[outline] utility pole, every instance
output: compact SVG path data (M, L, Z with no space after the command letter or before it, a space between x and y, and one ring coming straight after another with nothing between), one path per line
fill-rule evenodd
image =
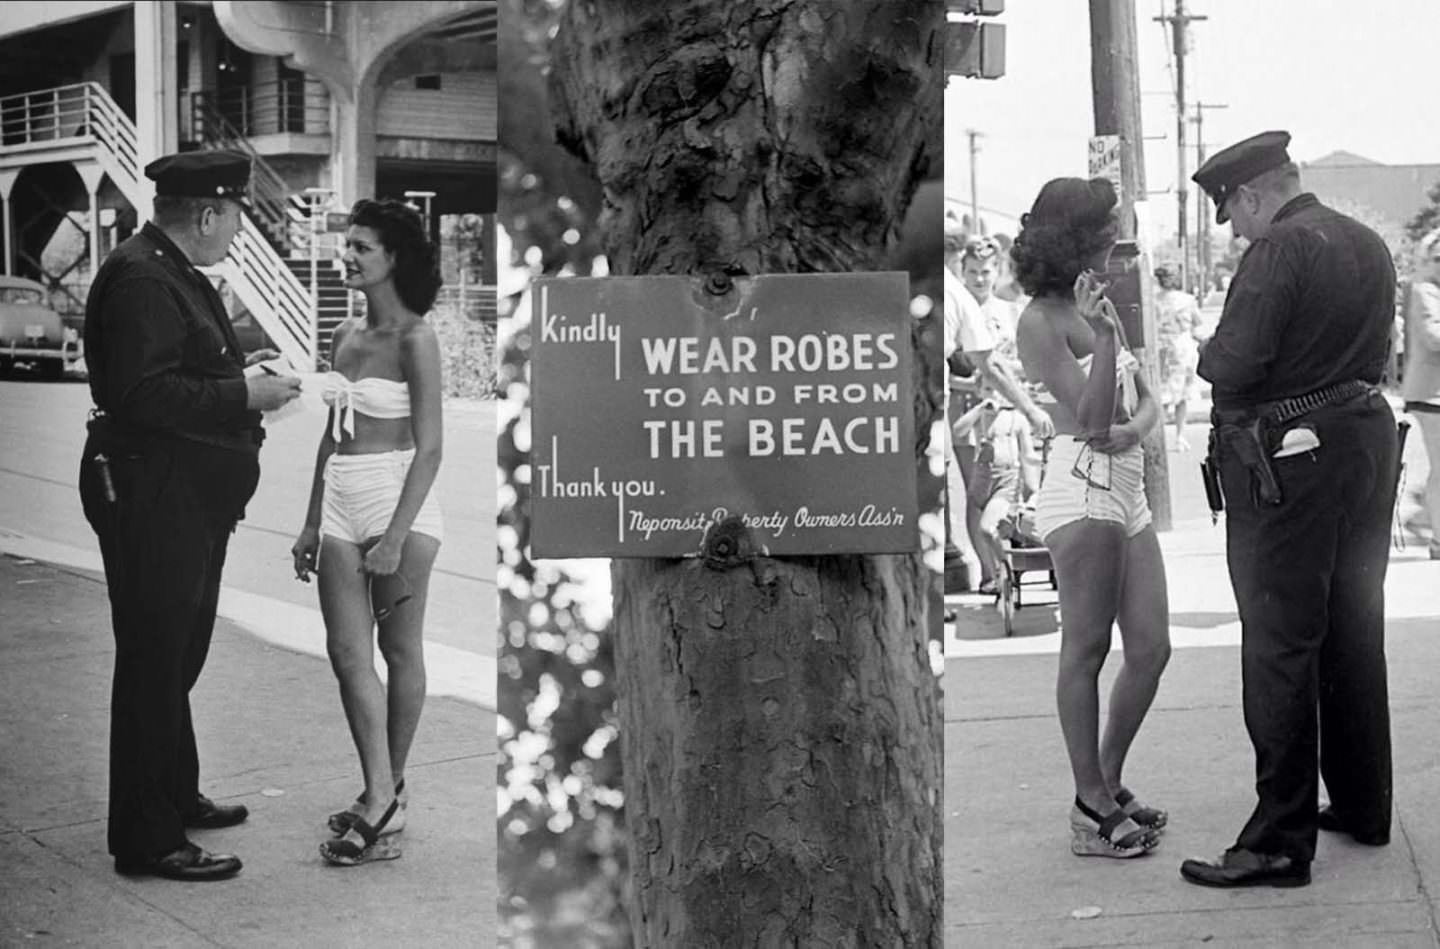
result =
M1210 260L1211 251L1209 234L1210 226L1210 215L1203 196L1197 189L1197 259L1199 298L1202 302L1208 290L1211 267ZM1196 165L1197 169L1203 165L1206 158L1206 149L1203 132L1203 112L1208 109L1226 109L1228 105L1196 101L1193 121L1196 127Z
M1188 218L1187 207L1189 184L1186 163L1186 127L1188 112L1185 90L1185 59L1187 51L1187 36L1189 23L1208 19L1208 17L1188 14L1185 8L1185 0L1175 0L1175 10L1172 15L1155 17L1156 21L1170 24L1172 28L1172 46L1175 63L1176 124L1177 132L1177 183L1176 192L1178 217L1177 238L1180 254L1182 284L1188 284L1189 256L1187 245Z
M1120 136L1121 182L1119 225L1121 240L1136 240L1135 202L1146 195L1138 70L1135 0L1090 0L1092 98L1096 136L1116 135ZM1169 530L1172 522L1164 425L1158 426L1143 441L1145 491L1157 531ZM1158 351L1152 282L1148 266L1142 258L1139 269L1142 345L1134 348L1151 392L1159 392Z
M973 235L978 236L982 231L978 209L978 199L976 157L978 152L977 140L983 133L973 129L968 129L964 131L968 138L970 173L970 190L971 224Z

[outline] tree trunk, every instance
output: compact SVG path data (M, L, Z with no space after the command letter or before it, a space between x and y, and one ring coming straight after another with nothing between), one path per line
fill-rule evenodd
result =
M1090 0L1092 99L1096 135L1119 135L1121 139L1120 239L1136 240L1135 203L1146 195L1146 186L1137 57L1138 53L1134 0ZM1144 487L1155 529L1162 532L1172 528L1165 411L1161 409L1161 423L1142 440ZM1143 345L1134 348L1148 387L1160 402L1159 342L1155 320L1155 297L1149 260L1143 260L1140 269L1140 307L1143 329Z
M755 559L722 568L697 560L616 560L613 565L617 679L634 896L630 911L637 945L642 947L779 946L941 946L942 722L938 684L928 664L927 623L935 582L918 555ZM604 243L612 274L738 274L863 271L880 265L932 155L933 126L941 121L943 3L888 0L837 3L570 0L556 39L551 80L559 139L593 166L605 192ZM932 406L920 399L916 432L926 431Z

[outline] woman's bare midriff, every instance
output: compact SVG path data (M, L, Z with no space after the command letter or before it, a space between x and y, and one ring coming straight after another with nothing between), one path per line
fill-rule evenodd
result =
M354 437L347 435L336 447L336 453L346 455L409 450L415 447L410 418L382 419L366 416L357 411L354 417Z

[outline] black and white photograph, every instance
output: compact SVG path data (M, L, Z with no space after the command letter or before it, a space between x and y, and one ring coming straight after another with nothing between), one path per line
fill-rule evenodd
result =
M940 665L943 439L940 295L943 3L651 3L509 0L502 5L499 533L499 945L518 947L942 946Z
M1422 116L1433 73L1440 7L1416 0L1350 6L1331 1L1107 0L1055 5L970 0L951 4L945 99L945 219L948 417L954 449L945 579L945 944L968 946L1435 946L1440 829L1434 815L1437 751L1429 673L1438 659L1436 412L1440 253L1440 131Z
M494 930L495 520L497 8L494 2L141 2L8 3L0 11L0 368L0 759L0 944L83 946L474 946L491 944Z
M1433 0L665 0L7 0L0 16L0 946L501 946L513 949L764 947L1440 946L1440 756L1430 678L1440 653L1440 124L1432 119L1440 8Z

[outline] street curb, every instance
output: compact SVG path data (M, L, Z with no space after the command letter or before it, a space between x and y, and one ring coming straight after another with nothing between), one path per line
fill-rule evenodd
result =
M324 622L319 610L295 605L284 601L222 586L218 614L257 638L291 651L326 659ZM497 705L497 668L495 658L426 640L424 647L427 675L427 696L449 696L495 712ZM0 524L0 553L47 562L72 569L104 572L98 551L88 550L29 536ZM383 680L386 670L377 650L376 667Z

